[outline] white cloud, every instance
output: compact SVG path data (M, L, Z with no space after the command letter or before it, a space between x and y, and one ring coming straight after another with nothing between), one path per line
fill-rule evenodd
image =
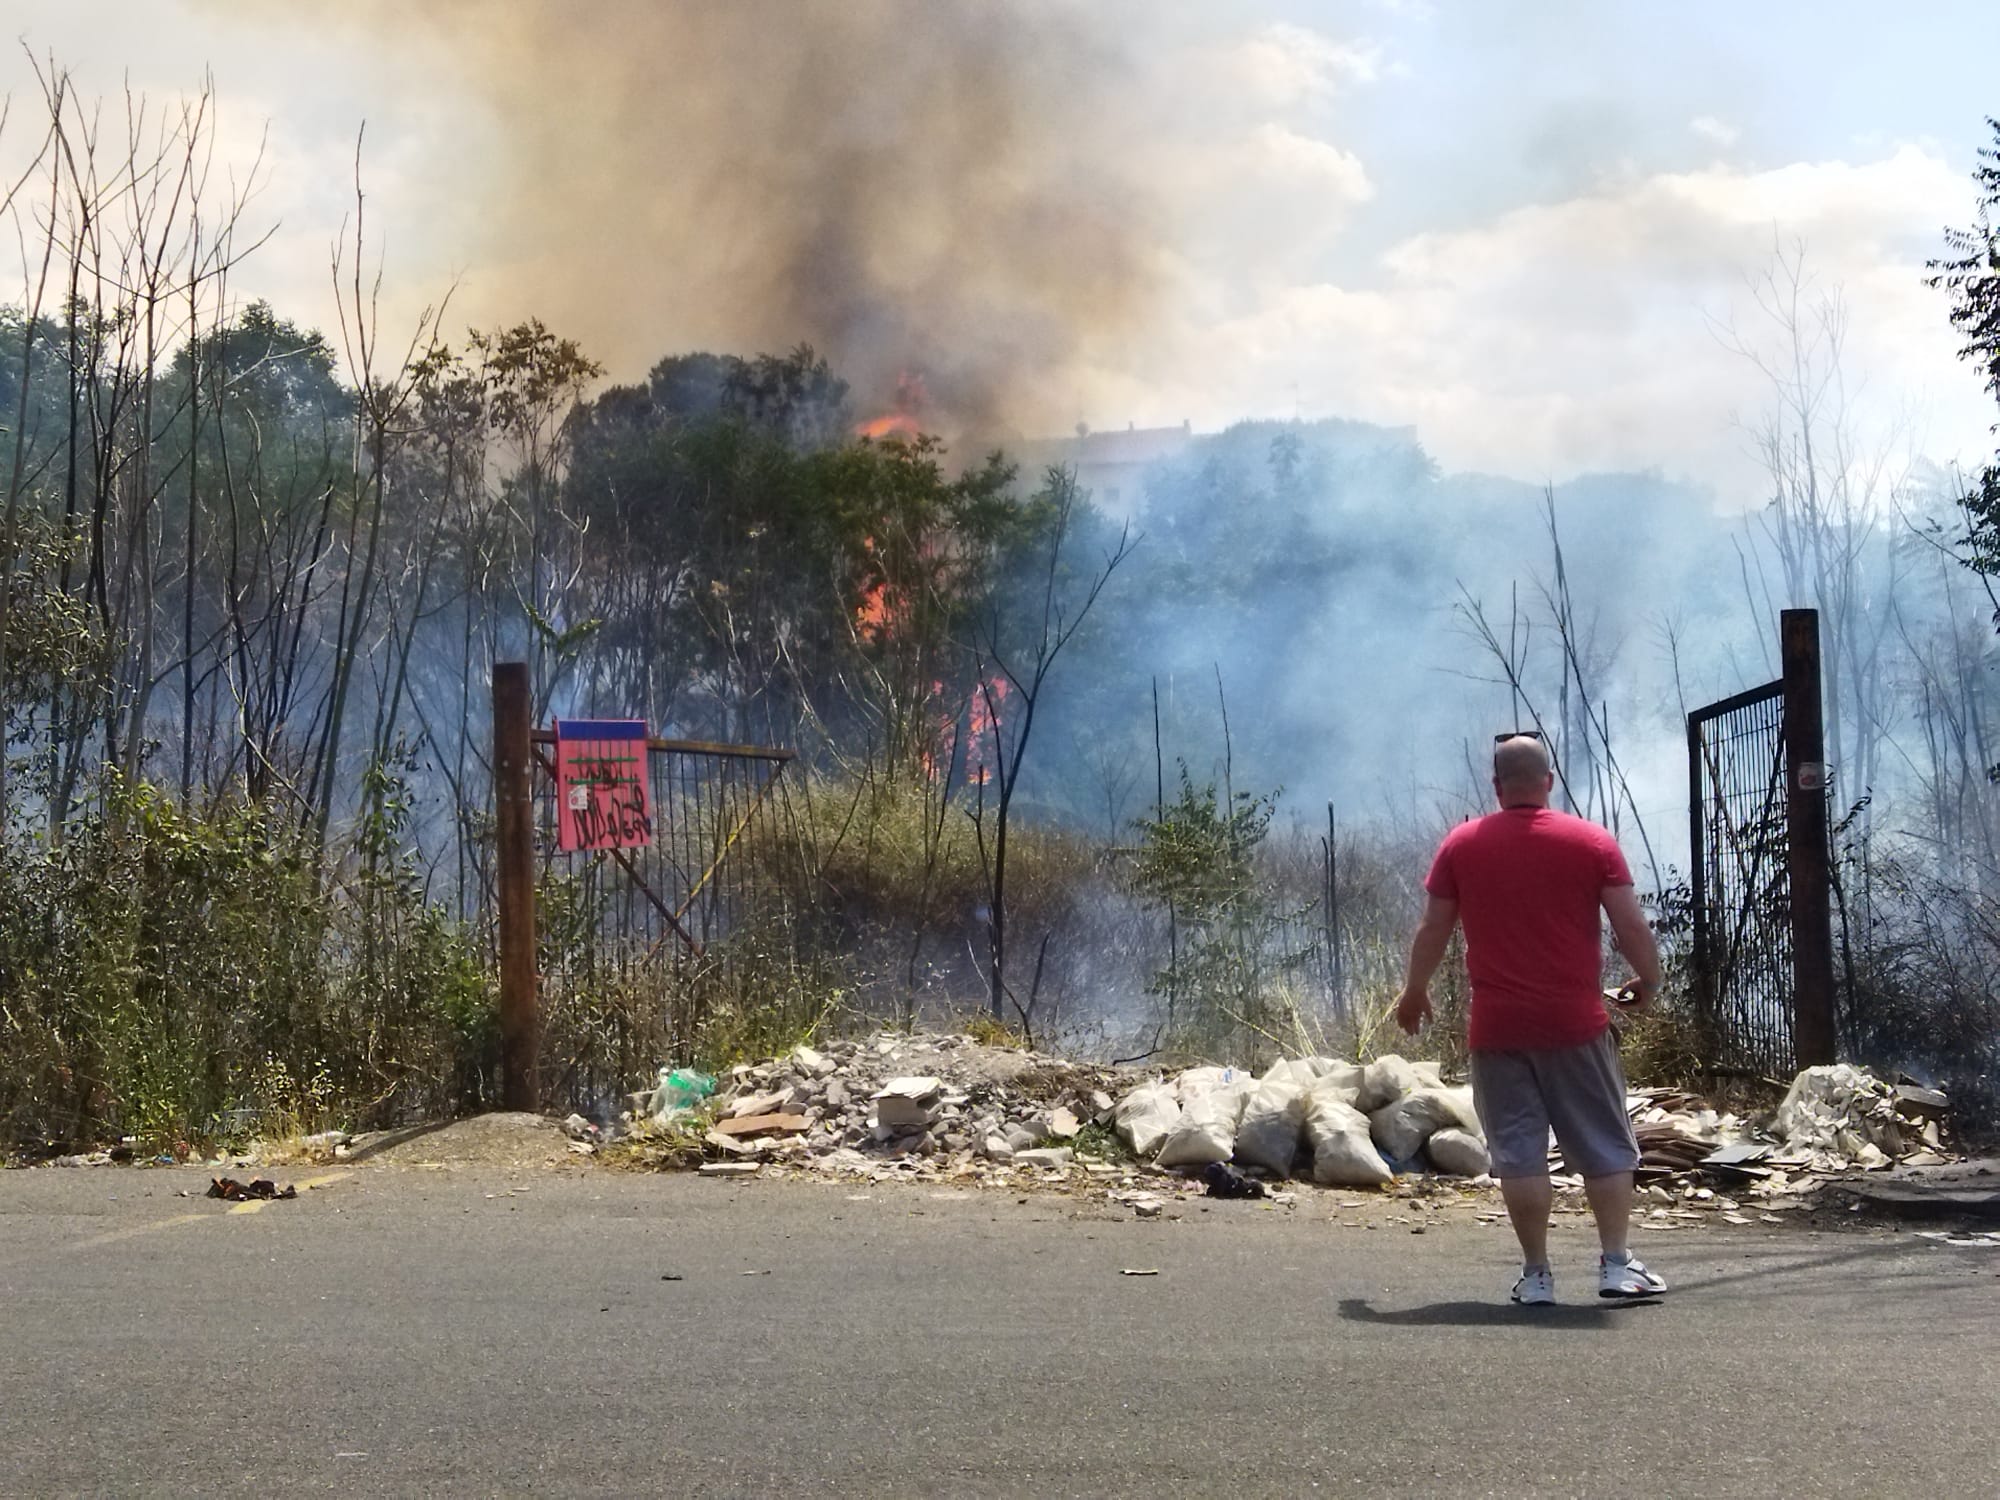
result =
M1802 243L1819 290L1840 289L1849 317L1849 368L1887 435L1891 418L1936 458L1975 454L1993 412L1960 364L1939 297L1922 286L1922 260L1968 195L1960 174L1935 154L1907 146L1873 162L1804 162L1755 173L1721 167L1643 177L1562 202L1520 208L1463 229L1416 234L1391 248L1367 286L1298 278L1257 283L1254 265L1241 268L1253 294L1236 302L1212 292L1189 299L1214 313L1185 320L1147 360L1154 384L1113 378L1126 400L1214 426L1248 415L1345 415L1418 428L1425 443L1448 467L1561 477L1584 470L1655 467L1714 483L1728 503L1752 503L1759 491L1745 431L1771 403L1765 380L1727 341L1772 337L1752 298L1748 279L1769 265L1775 245Z
M1740 138L1741 133L1738 127L1710 115L1701 115L1689 121L1689 129L1697 137L1713 145L1725 150L1735 145Z

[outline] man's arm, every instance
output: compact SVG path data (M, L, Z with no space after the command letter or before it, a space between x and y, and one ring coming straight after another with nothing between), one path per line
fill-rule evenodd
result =
M1444 957L1449 940L1458 920L1458 902L1427 894L1425 908L1412 941L1405 986L1398 1000L1397 1020L1404 1031L1414 1035L1432 1013L1427 987Z
M1604 886L1599 899L1610 921L1617 949L1636 976L1630 987L1634 989L1633 1008L1643 1008L1651 1003L1662 983L1662 967L1656 940L1639 902L1635 888L1630 885Z

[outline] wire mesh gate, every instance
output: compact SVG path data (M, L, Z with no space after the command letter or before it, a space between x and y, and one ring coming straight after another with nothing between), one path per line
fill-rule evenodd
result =
M1688 717L1693 863L1692 888L1697 1010L1715 1067L1777 1075L1790 1071L1795 1060L1792 1014L1793 967L1783 683L1775 682L1696 711Z
M1830 912L1831 875L1827 802L1831 780L1824 753L1817 613L1803 608L1780 613L1782 678L1695 711L1688 718L1695 997L1712 1068L1784 1077L1800 1066L1835 1061L1835 1034Z
M685 1057L716 996L755 953L746 952L746 938L764 933L757 920L777 897L768 857L782 835L781 775L795 753L775 748L651 738L647 755L653 834L643 847L570 853L558 849L554 732L533 731L536 887L544 1094L579 1107L606 1106L635 1079L670 1058Z

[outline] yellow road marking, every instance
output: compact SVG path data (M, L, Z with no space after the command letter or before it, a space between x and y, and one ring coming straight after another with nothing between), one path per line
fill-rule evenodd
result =
M188 1223L207 1221L215 1216L211 1213L189 1212L144 1224L130 1226L88 1238L78 1243L77 1249L91 1248L166 1230ZM295 1185L301 1194L327 1186L353 1176L352 1170L342 1170L299 1181ZM262 1211L266 1205L266 1200L253 1199L233 1204L226 1210L230 1214L252 1214Z
M108 1232L81 1241L76 1248L89 1248L161 1231L186 1223L203 1221L213 1216L203 1213L185 1213L161 1220Z

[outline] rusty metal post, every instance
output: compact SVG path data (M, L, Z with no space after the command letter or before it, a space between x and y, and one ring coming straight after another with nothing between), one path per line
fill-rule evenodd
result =
M1831 924L1831 878L1818 616L1816 610L1794 609L1781 612L1790 900L1794 981L1794 1052L1800 1067L1836 1061L1835 995Z
M531 747L532 713L528 666L519 662L495 663L493 675L494 749L500 985L499 1017L503 1105L507 1110L539 1111L539 1028L534 875Z
M1704 733L1701 719L1690 713L1686 723L1689 776L1690 869L1694 998L1698 1022L1704 1033L1709 1060L1713 1060L1715 1014L1712 957L1709 927L1706 836L1708 799L1704 761Z

